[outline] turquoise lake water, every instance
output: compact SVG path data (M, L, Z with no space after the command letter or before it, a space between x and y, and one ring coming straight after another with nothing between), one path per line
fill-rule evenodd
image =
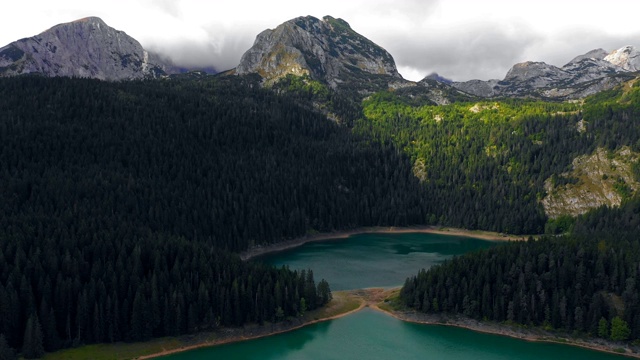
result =
M166 358L173 360L186 359L367 359L467 359L471 360L524 359L592 360L601 359L623 359L623 357L560 344L534 343L501 336L479 333L464 329L444 326L407 323L380 312L366 308L358 312L338 319L312 325L290 332L259 339L184 352ZM326 278L333 290L340 290L371 287L392 287L402 285L407 276L415 274L421 269L437 264L453 256L496 245L492 242L468 238L428 234L361 234L347 239L310 243L298 248L257 259L279 266L287 265L292 269L313 269L316 280Z

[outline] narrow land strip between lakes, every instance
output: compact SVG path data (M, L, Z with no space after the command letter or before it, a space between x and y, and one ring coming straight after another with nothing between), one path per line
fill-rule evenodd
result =
M468 330L514 338L526 341L558 343L566 345L582 347L587 349L635 358L640 358L640 354L632 350L628 345L600 339L576 337L565 333L548 331L538 327L529 327L484 321L480 321L467 317L455 315L428 314L406 309L399 310L394 308L393 303L397 302L397 298L400 288L389 289L377 288L360 289L335 292L337 297L327 306L326 317L318 317L315 314L313 320L302 321L298 323L281 326L274 331L269 331L270 326L262 327L267 331L258 332L251 326L235 330L231 336L225 336L209 341L172 349L149 355L139 357L139 359L146 359L158 357L199 348L254 339L295 330L305 326L346 316L359 311L366 307L379 311L402 321L429 325L448 326L463 328Z
M391 305L397 298L399 289L368 288L334 292L334 298L326 307L307 313L304 317L292 319L279 323L262 325L252 324L239 328L226 328L189 339L184 337L176 343L176 338L171 338L162 350L133 357L139 359L150 359L201 348L260 338L296 330L306 326L343 317L368 307L403 321L423 324L459 327L474 331L510 337L527 341L558 343L626 356L640 358L640 354L634 351L626 344L612 342L600 339L575 337L569 334L547 331L538 327L528 327L478 320L456 315L427 314L407 309L398 310ZM492 241L521 241L527 239L528 235L515 236L490 232L428 226L414 227L368 227L329 233L318 233L271 245L255 247L241 254L242 260L247 260L270 253L291 249L310 242L347 238L353 235L371 233L427 233L477 238Z

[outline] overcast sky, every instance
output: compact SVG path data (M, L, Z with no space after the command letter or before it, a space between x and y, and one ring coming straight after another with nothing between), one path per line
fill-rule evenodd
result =
M529 60L546 62L560 67L576 56L596 48L602 48L609 51L628 45L640 46L640 1L634 0L537 0L533 1L497 0L337 0L306 1L302 0L238 0L232 1L186 0L31 0L27 1L4 1L0 18L0 47L20 38L36 35L54 25L88 16L100 16L107 24L136 38L146 48L171 57L179 66L212 66L220 71L236 67L241 56L252 44L258 33L295 17L310 15L320 18L325 15L346 19L354 30L388 50L393 56L400 72L407 79L418 80L433 72L454 80L502 78L513 64Z

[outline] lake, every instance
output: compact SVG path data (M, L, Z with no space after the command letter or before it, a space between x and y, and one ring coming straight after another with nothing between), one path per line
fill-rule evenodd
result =
M257 259L278 266L287 265L292 269L312 269L316 280L326 279L333 290L345 290L372 287L401 287L407 277L417 274L420 269L430 267L456 255L492 246L497 243L471 238L435 234L413 233L389 234L381 233L379 234L361 234L345 239L308 243L303 246Z
M459 328L403 322L383 313L366 308L354 314L341 318L312 325L290 332L254 340L194 350L169 356L170 360L187 359L467 359L473 360L494 359L561 359L578 358L582 360L601 359L623 359L619 356L558 344L534 343L501 336L481 333ZM455 255L496 245L496 243L476 239L430 234L407 233L403 234L363 234L353 236L347 239L310 243L295 249L262 257L258 259L278 266L287 265L292 269L312 268L317 281L325 277L333 290L340 290L370 287L391 287L401 285L407 277L417 273L419 269L439 263Z

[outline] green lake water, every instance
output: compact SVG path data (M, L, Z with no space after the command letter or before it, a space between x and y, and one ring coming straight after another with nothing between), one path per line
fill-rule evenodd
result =
M187 359L393 359L467 359L471 360L508 359L578 359L582 360L609 359L624 359L619 356L558 344L534 343L452 327L406 323L383 313L366 309L345 317L312 325L290 332L254 340L194 350L170 356L170 360ZM416 273L419 269L433 265L453 256L477 249L494 246L495 243L475 239L427 234L364 234L341 240L311 243L290 251L267 256L259 260L278 265L286 264L293 269L313 268L316 280L325 278L334 290L384 286L388 287L401 285L406 277Z
M533 343L451 327L407 323L371 309L365 309L354 314L334 320L316 324L291 332L254 340L200 349L171 356L171 360L186 359L259 359L263 360L280 359L302 360L309 359L382 359L406 360L415 359L461 359L469 360L528 359L534 360L547 359L578 359L582 360L611 359L622 360L622 357L559 344Z
M401 234L365 234L355 235L347 239L308 243L301 247L264 257L259 260L278 266L287 265L292 269L312 269L316 280L327 279L332 290L343 290L374 287L394 287L401 286L407 277L417 274L420 269L427 268L444 260L473 250L494 246L496 243L472 238L418 233L405 233Z

